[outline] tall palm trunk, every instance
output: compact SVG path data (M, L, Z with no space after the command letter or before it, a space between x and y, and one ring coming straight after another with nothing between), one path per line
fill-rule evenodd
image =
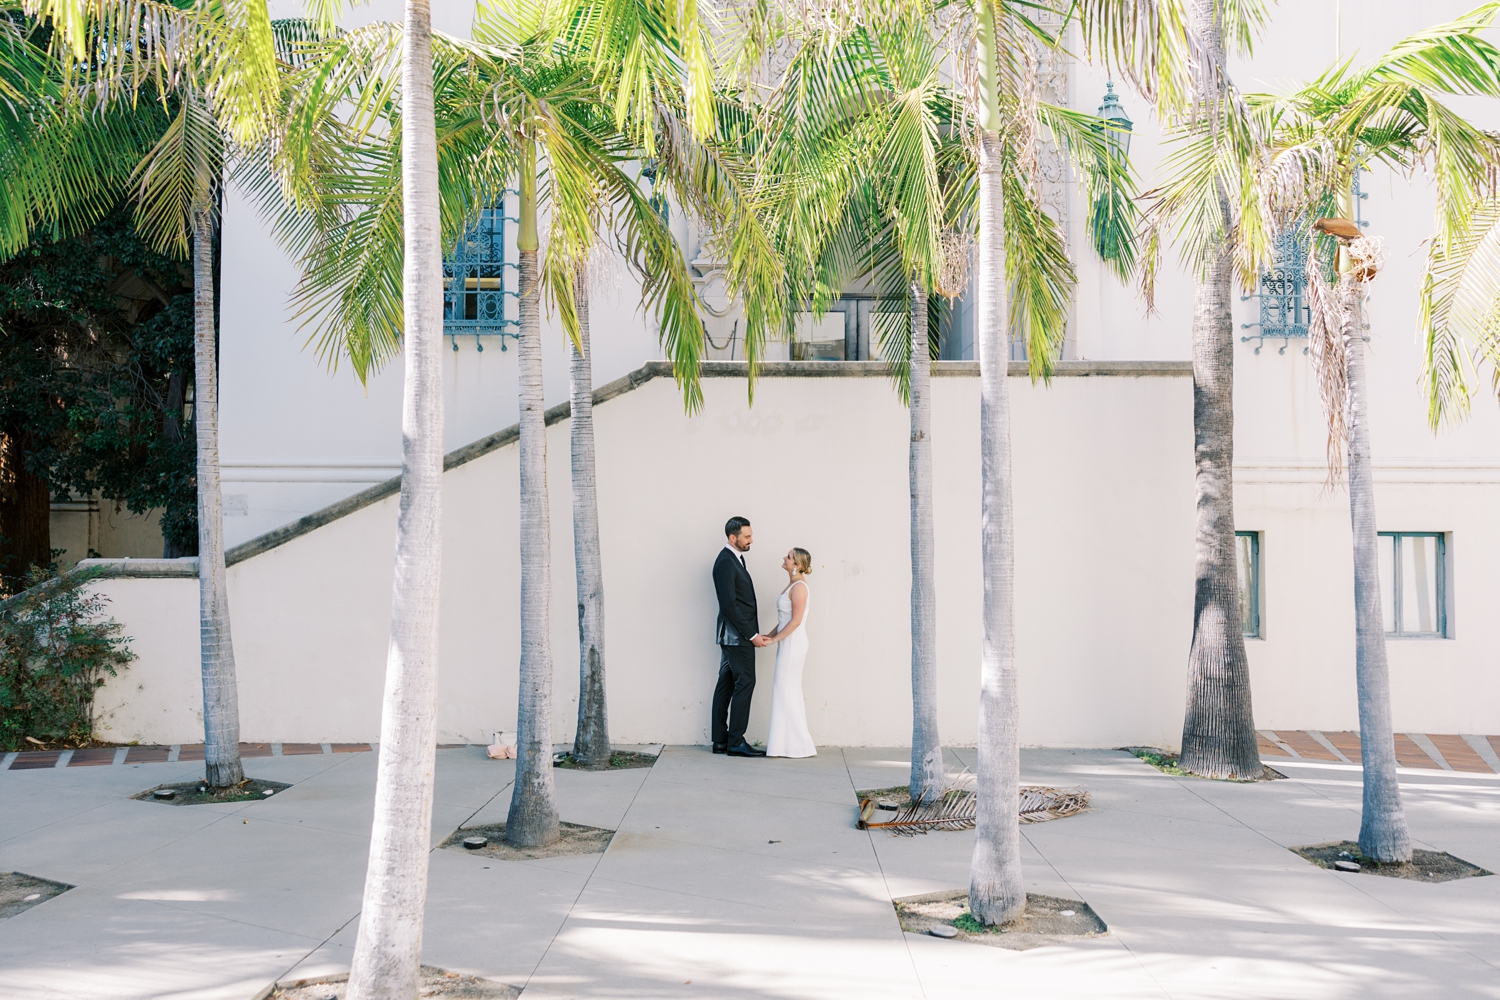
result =
M404 243L403 293L404 315L403 464L397 529L391 627L382 715L373 826L360 921L347 994L349 1000L407 1000L417 996L427 884L437 730L438 617L441 575L441 514L443 459L442 325L442 265L429 0L406 0L402 76L402 160Z
M215 789L236 785L245 781L239 751L239 719L236 679L228 608L219 469L217 419L217 361L211 219L206 207L193 211L193 240L196 467L198 504L201 662L205 739L204 755L206 782Z
M1213 778L1257 778L1263 773L1253 721L1250 681L1239 606L1233 498L1233 414L1234 344L1231 305L1232 250L1228 236L1233 222L1227 197L1220 191L1220 211L1224 235L1206 273L1196 281L1192 334L1196 507L1195 598L1180 765L1189 772ZM1194 0L1188 7L1188 28L1222 67L1224 58L1222 0ZM1222 89L1197 95L1196 105L1205 116L1218 115Z
M1358 286L1347 271L1341 275L1339 290L1343 305L1342 338L1344 343L1348 400L1348 483L1353 538L1354 594L1356 625L1356 672L1361 741L1363 798L1359 843L1362 855L1383 862L1409 862L1412 849L1397 778L1387 655L1380 590L1377 526L1371 463L1367 377ZM1341 205L1343 217L1352 218L1352 208ZM1347 250L1340 250L1341 264L1347 257Z
M516 773L506 827L506 840L518 846L542 846L557 839L559 828L552 773L552 728L551 723L552 663L550 651L550 537L546 469L546 437L540 329L535 139L522 140L520 174L520 220L518 233L520 330L517 346L520 410L519 418L521 605L521 652L519 670L518 733Z
M982 508L981 551L983 575L980 713L977 758L977 818L969 897L971 913L985 924L1001 924L1021 917L1026 901L1021 868L1019 818L1019 719L1014 624L1014 528L1008 390L1008 319L1003 210L999 91L999 42L993 0L980 2L978 59L981 96L979 168L979 268L977 290L977 342L980 363Z
M913 730L909 793L915 802L941 795L945 785L945 770L937 720L937 682L935 560L931 426L931 371L927 295L922 281L914 279L910 286L911 353L909 370L910 420L909 470L911 533L911 623Z
M586 278L579 274L574 283L579 339L577 344L570 342L572 507L580 648L580 687L577 725L573 753L574 758L592 768L608 767L611 753L604 682L604 607L595 464L588 288Z

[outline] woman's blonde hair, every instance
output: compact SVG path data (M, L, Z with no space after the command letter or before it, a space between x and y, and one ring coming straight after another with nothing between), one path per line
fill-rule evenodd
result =
M795 547L791 550L794 564L800 573L807 575L811 575L811 558L808 551L799 547Z

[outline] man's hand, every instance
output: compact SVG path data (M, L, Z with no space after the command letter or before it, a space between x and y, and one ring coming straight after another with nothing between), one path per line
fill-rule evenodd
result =
M763 647L770 644L770 640L763 635L757 635L751 638L751 643L756 647Z

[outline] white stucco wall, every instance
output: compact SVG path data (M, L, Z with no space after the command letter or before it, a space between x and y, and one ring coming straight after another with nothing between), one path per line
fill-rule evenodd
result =
M749 561L769 624L785 548L807 547L815 558L806 695L813 735L824 744L903 744L910 731L906 416L883 377L764 378L750 409L742 379L708 378L704 413L687 419L672 381L661 377L596 408L611 727L616 742L703 742L717 662L709 571L728 515L750 516L758 539ZM1058 377L1048 389L1013 377L1018 624L1023 741L1050 745L1176 745L1181 723L1193 566L1190 380L1184 377ZM356 741L376 736L388 624L396 502L393 496L230 568L229 581L245 740ZM1262 532L1263 638L1248 641L1257 725L1263 728L1356 729L1349 527L1345 494L1325 491L1316 464L1265 463L1239 471L1236 494L1239 528ZM1500 500L1500 468L1471 463L1415 468L1376 457L1381 530L1450 531L1450 639L1389 642L1397 731L1500 733L1500 672L1496 669L1499 537L1491 515ZM478 740L515 723L518 616L516 446L509 445L446 473L440 700L442 740ZM971 375L936 378L934 412L942 735L955 744L975 739L979 623L977 383ZM200 738L195 589L192 580L100 580L141 658L100 694L103 736L176 743ZM576 713L577 653L568 490L567 421L549 427L556 740L570 740ZM764 652L751 736L764 736L773 656Z
M704 742L717 663L710 568L728 515L750 516L758 539L750 558L766 623L781 585L780 554L795 544L815 557L806 694L813 735L828 744L900 744L910 737L906 413L884 377L768 378L760 381L752 410L740 379L708 379L704 413L687 419L672 381L656 379L597 408L611 728L618 742ZM1023 739L1032 743L1099 745L1172 742L1181 723L1183 654L1188 640L1192 566L1190 384L1180 377L1058 377L1050 389L1014 377L1019 652L1023 679ZM362 741L377 736L388 624L396 500L394 496L230 568L229 585L245 740ZM516 447L512 444L446 474L440 728L443 740L477 740L515 723L518 620ZM959 375L935 380L941 723L946 740L962 743L975 739L979 628L977 378ZM199 731L195 607L190 580L101 580L141 657L101 694L104 733L115 739L191 742ZM570 739L576 714L577 651L568 491L568 424L549 428L556 739ZM764 737L773 655L764 652L751 736Z

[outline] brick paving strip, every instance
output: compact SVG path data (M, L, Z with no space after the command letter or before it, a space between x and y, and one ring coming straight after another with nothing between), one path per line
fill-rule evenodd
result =
M1500 736L1441 734L1397 733L1393 736L1398 766L1407 768L1488 774L1500 773ZM1258 747L1261 755L1315 761L1361 764L1361 744L1358 732L1281 731L1259 730Z
M0 754L0 771L68 767L102 766L179 761L201 761L205 758L203 744L151 746L94 747L66 750L25 751ZM241 743L239 751L243 759L277 756L370 752L373 748L371 743L300 743ZM440 749L462 746L466 744L440 745Z
M1398 763L1401 767L1489 774L1500 773L1500 736L1396 733L1395 746ZM204 760L203 744L164 746L95 747L78 749L11 752L0 755L0 771ZM1257 732L1259 753L1266 756L1358 765L1362 758L1358 732L1281 731L1262 730ZM370 752L374 747L369 743L272 743L240 743L241 758ZM459 748L469 744L440 744L439 749Z

